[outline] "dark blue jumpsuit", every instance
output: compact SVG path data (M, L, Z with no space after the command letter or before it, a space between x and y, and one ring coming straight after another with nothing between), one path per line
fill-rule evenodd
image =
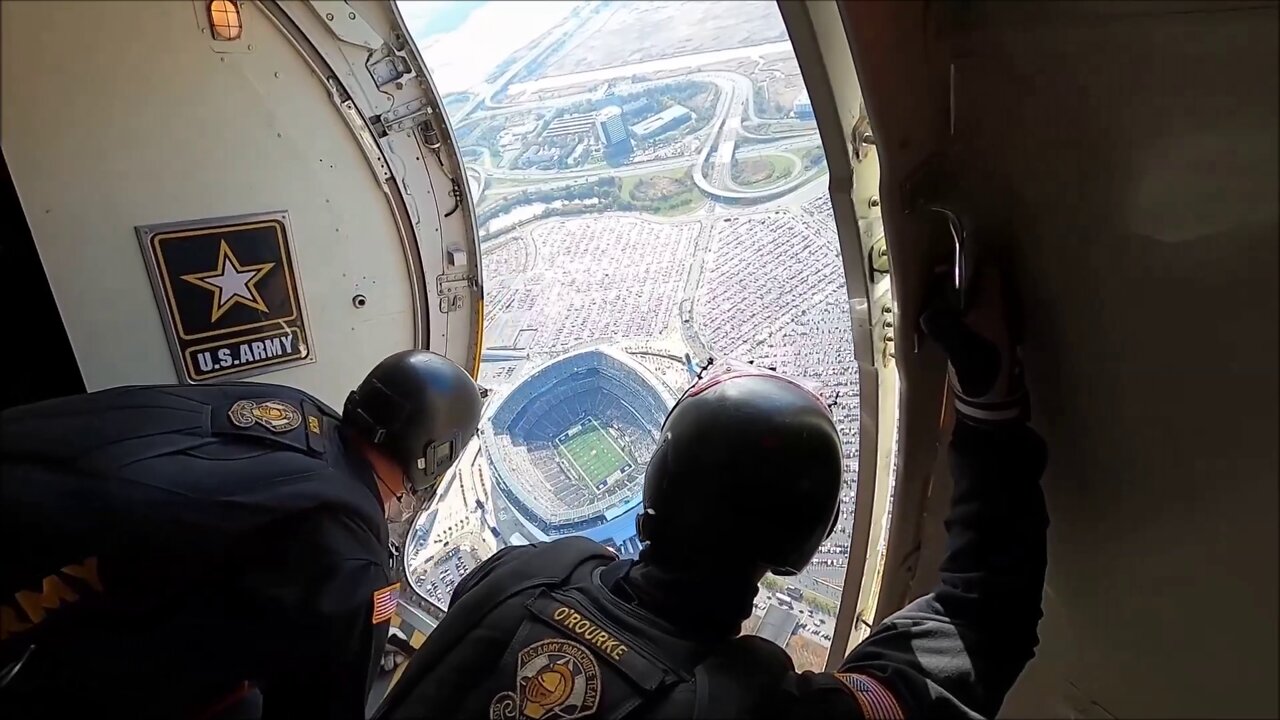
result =
M736 638L755 588L721 590L710 583L694 588L689 578L669 577L644 561L617 560L593 542L576 538L501 550L467 576L454 591L449 613L415 657L380 709L379 718L625 718L756 717L773 719L935 717L993 717L1035 650L1046 566L1047 515L1039 481L1045 465L1045 445L1034 431L1020 422L982 428L958 421L949 450L955 490L947 523L948 545L935 591L890 616L848 654L836 673L797 673L783 650L759 637ZM720 616L691 615L709 603L686 603L691 594L719 593L747 601L724 604Z
M384 644L395 590L388 573L387 525L371 468L344 440L337 414L315 398L289 387L251 383L221 385L124 387L9 409L0 416L0 678L0 717L72 716L199 717L248 682L260 689L263 711L270 717L363 717L366 694Z

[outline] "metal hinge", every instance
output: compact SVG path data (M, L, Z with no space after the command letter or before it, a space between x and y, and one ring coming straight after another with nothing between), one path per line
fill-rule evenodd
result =
M402 55L396 53L386 46L372 53L366 66L375 83L380 89L384 89L391 84L412 73L412 69L408 59ZM385 53L383 57L377 59L373 57ZM403 82L398 88L403 87Z
M466 299L468 294L476 288L476 277L470 273L447 273L436 276L437 290L439 298L439 310L443 313L455 312L466 307Z
M414 127L427 121L435 112L426 98L415 98L392 108L378 117L382 127L382 137Z

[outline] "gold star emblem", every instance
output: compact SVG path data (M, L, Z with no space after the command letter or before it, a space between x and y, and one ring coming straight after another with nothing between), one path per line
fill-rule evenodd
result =
M217 269L208 272L184 275L183 279L210 290L214 293L214 299L211 322L216 322L220 316L237 303L262 312L270 312L256 287L256 283L276 264L271 262L245 266L241 265L223 239L220 246Z

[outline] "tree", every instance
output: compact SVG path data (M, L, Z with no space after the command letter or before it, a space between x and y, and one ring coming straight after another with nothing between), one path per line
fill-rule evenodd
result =
M805 591L805 600L807 604L829 616L836 616L839 604L814 593Z
M755 85L753 92L753 104L755 107L764 110L766 107L767 98L764 85Z
M825 155L821 147L808 149L803 156L803 166L806 171L813 169L826 162Z

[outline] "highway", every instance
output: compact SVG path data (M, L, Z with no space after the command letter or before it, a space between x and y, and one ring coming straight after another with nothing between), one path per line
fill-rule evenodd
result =
M544 171L494 169L489 152L485 152L480 186L484 186L486 179L544 181L553 175L556 187L576 180L644 174L693 166L695 184L709 197L723 201L762 200L783 196L801 186L822 169L817 168L805 173L800 157L785 151L793 146L812 145L818 136L816 129L765 135L750 133L742 128L744 114L753 122L766 122L774 119L759 117L754 104L754 87L751 79L741 74L727 71L698 71L682 76L681 80L714 83L720 90L715 117L697 136L702 140L702 149L696 154L634 163L621 168L598 167L549 173ZM496 82L480 90L458 115L455 130L476 122L527 110L552 110L595 98L595 91L575 93L552 99L495 104L490 100L507 81L555 42L557 36L550 36L534 51L518 62ZM793 161L797 170L787 181L764 188L745 188L734 182L730 171L734 157L750 157L765 154L784 154ZM779 141L738 153L737 148L739 138ZM628 87L630 91L671 84L672 78L637 83ZM703 166L716 150L715 168L708 178ZM620 78L631 75L628 65L610 69ZM483 108L472 112L483 103Z
M714 130L699 154L693 167L693 182L707 195L715 199L731 201L771 199L785 195L798 188L819 172L825 172L825 168L817 168L805 173L801 160L793 154L786 153L795 163L796 172L785 182L754 190L742 187L733 181L731 169L741 128L744 110L753 120L758 120L754 106L753 86L749 78L735 73L723 73L734 79L726 92L721 92L721 103L712 126ZM716 156L711 178L706 177L706 165L714 150Z
M548 173L533 172L507 173L479 167L481 163L473 163L467 167L476 169L480 176L480 187L485 187L485 182L497 178L526 181L520 185L488 190L491 196L498 197L535 187L542 189L553 189L591 182L608 177L623 177L649 174L671 170L689 168L692 162L688 155L615 168L600 166L585 171L557 172L550 178ZM797 148L814 146L816 138L807 137L799 140L784 139L776 143L754 146L734 152L738 159L774 154L786 155L799 165L802 159L790 151ZM788 186L792 189L804 184L804 181ZM810 179L815 173L805 173L805 179Z

